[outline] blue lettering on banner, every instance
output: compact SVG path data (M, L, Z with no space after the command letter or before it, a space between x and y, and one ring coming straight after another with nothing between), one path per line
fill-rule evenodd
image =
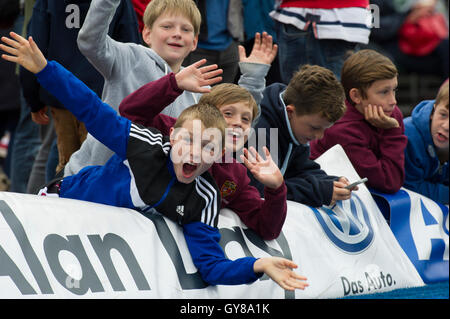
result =
M407 255L426 284L447 280L449 279L449 244L448 239L449 233L448 229L449 211L448 207L431 200L425 200L418 197L413 200L408 192L402 189L394 195L376 193L380 196L387 202L390 209L390 227L400 245Z
M355 193L349 200L343 201L338 201L335 207L331 209L324 207L318 209L311 207L319 223L328 237L332 242L336 246L343 251L351 253L360 253L369 247L372 242L374 235L367 208Z

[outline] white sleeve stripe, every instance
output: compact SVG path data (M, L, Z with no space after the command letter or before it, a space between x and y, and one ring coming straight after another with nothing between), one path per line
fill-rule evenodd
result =
M133 172L127 159L122 163L128 168L130 176L130 195L133 205L138 208L145 207L146 205L145 203L140 196L138 190L134 176Z
M196 187L198 192L203 192L204 195L208 197L207 205L202 213L202 218L203 222L209 225L214 226L214 221L218 213L217 208L217 192L213 186L206 180L200 176L199 176L197 180ZM205 198L204 196L201 197Z
M161 146L161 147L166 154L169 152L170 148L170 142L169 142L162 144L162 143L157 141L155 142L148 139L139 135L133 134L135 133L130 133L130 136L140 140L147 143L151 145L157 145Z
M200 191L198 187L198 184L196 183L195 187L197 191L197 192L205 201L207 207L209 204L209 198ZM203 208L202 210L201 221L202 223L206 223L206 218L205 216L206 208Z
M147 129L142 129L132 125L130 129L130 131L134 132L148 138L152 140L156 140L162 142L162 139L163 135L159 133L154 133Z

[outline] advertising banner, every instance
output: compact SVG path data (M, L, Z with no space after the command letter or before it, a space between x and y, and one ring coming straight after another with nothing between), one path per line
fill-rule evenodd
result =
M180 226L158 215L145 215L133 210L74 200L0 192L0 298L200 298L204 299L225 298L235 299L296 298L333 298L387 291L399 288L425 285L423 280L397 241L365 185L360 185L349 200L340 202L334 207L313 208L288 200L288 212L281 236L274 240L264 241L245 226L233 212L226 209L222 210L218 226L221 233L221 244L228 258L233 259L245 256L282 256L292 260L300 267L295 271L308 278L309 288L292 292L286 292L265 275L252 284L235 286L209 286L202 280L193 264ZM359 179L342 148L338 146L325 153L318 161L329 174L345 176L351 181Z

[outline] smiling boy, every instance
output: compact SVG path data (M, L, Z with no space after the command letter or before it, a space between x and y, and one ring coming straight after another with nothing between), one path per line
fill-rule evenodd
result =
M196 48L201 21L201 15L193 0L151 0L146 9L143 18L145 26L142 32L142 37L145 45L118 42L108 36L109 24L121 0L92 0L86 18L80 31L77 41L80 51L103 76L105 80L102 100L117 111L118 106L125 97L146 83L156 80L171 72L178 72L185 57ZM112 152L89 134L79 150L72 155L64 170L64 176L75 174L85 166L94 165L103 165L112 156ZM197 103L202 94L186 91L163 110L164 114L176 117L188 106Z
M84 168L79 174L73 175L51 184L42 191L42 195L52 194L57 196L90 201L140 210L143 214L160 213L183 227L183 233L194 264L205 281L212 285L221 284L233 285L250 283L258 279L265 273L284 289L303 289L308 285L305 278L292 271L298 266L291 261L281 257L243 257L232 261L226 258L219 244L220 233L217 227L220 207L220 193L212 177L207 171L213 163L205 161L204 155L208 153L213 161L223 155L226 122L217 107L206 104L196 104L185 109L170 131L170 137L164 136L156 129L143 127L117 115L115 111L103 102L79 80L55 61L47 61L31 37L27 40L11 31L11 38L1 38L10 46L0 45L1 49L12 55L1 55L6 60L18 63L35 74L41 85L65 105L79 120L84 122L89 132L103 143L115 151L115 155L103 166L92 166ZM208 66L199 71L207 86L216 82L215 66ZM187 151L173 155L173 149L177 143L187 144ZM195 139L195 126L200 127L201 138ZM194 64L194 69L207 61ZM206 129L213 129L213 134L206 133Z
M199 102L214 105L222 114L227 124L225 139L225 155L211 166L210 172L218 185L222 198L221 208L228 208L238 215L244 224L266 240L270 240L278 237L283 226L286 216L286 185L280 182L283 178L278 168L271 159L270 154L266 151L267 161L261 161L261 165L245 164L264 187L264 195L265 199L261 199L260 193L255 187L251 186L246 167L235 160L235 153L240 151L247 140L249 130L258 111L257 103L248 90L229 82L213 86L210 92L203 95ZM173 126L177 119L159 113L165 106L177 98L183 91L179 86L182 74L187 74L188 69L184 70L176 75L172 73L157 80L146 84L128 96L121 102L119 109L121 114L136 123L156 128L165 134L170 134L169 128ZM243 154L249 157L248 153L245 149Z
M411 117L406 118L404 122L405 126L405 133L408 138L408 142L405 152L405 171L406 175L404 187L422 194L442 204L449 205L449 165L448 161L449 155L449 85L448 80L441 87L435 100L423 101L414 108Z
M284 177L287 188L287 199L315 207L334 204L338 200L345 200L350 198L352 192L344 187L349 184L345 177L328 176L321 168L319 164L309 159L310 153L309 142L322 137L324 131L328 128L344 114L345 108L344 102L345 98L343 88L333 73L328 69L314 65L304 65L295 74L287 86L281 83L276 83L269 86L264 90L261 105L261 116L255 127L256 146L260 143L259 139L264 139L263 144L267 146L272 154L278 154L277 162ZM264 196L262 184L249 174L253 184L259 191ZM269 131L274 128L278 129L278 135L276 140L272 141Z
M373 50L361 50L350 56L344 63L341 74L341 82L345 90L347 110L343 117L332 126L325 131L323 138L311 143L311 158L315 159L327 150L337 144L341 144L359 176L368 178L367 185L385 193L396 193L403 184L405 176L404 167L404 150L408 141L404 133L403 117L395 99L398 72L394 64L386 57Z

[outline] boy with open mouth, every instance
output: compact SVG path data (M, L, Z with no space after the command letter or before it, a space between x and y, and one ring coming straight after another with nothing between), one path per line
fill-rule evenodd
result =
M56 62L52 61L48 62L30 36L28 40L12 32L11 39L5 37L1 40L10 46L0 45L1 49L12 55L1 55L6 60L18 63L31 72L35 74L40 84L62 102L80 121L84 122L88 131L96 138L113 150L116 154L103 166L92 166L84 168L80 173L64 178L56 188L60 197L77 199L140 210L144 214L157 211L182 226L185 238L194 263L203 279L210 284L225 284L232 285L250 283L258 279L265 273L284 289L290 290L303 289L307 286L306 278L292 271L298 266L288 259L276 257L266 257L262 258L244 257L231 261L226 258L219 244L220 234L217 227L220 207L220 195L214 180L207 171L214 162L207 163L203 156L203 152L210 155L213 161L223 155L224 133L226 124L221 113L215 107L208 104L196 104L184 110L172 128L170 137L165 136L156 129L143 127L119 116L93 92L69 72ZM180 139L189 146L189 162L185 162L187 154L182 154L182 161L172 160L175 145L180 144ZM207 86L216 81L214 67L204 67L199 71ZM201 145L186 136L186 132L193 133L195 120L201 121ZM194 175L189 165L198 160ZM194 63L192 68L196 69L205 62ZM245 165L256 167L258 163L251 165L245 157ZM267 183L280 183L268 177ZM212 134L204 133L209 128L213 128ZM218 129L220 133L220 140L215 135ZM98 192L98 188L108 190L105 192ZM49 190L44 188L43 195ZM182 76L187 73L179 72Z

